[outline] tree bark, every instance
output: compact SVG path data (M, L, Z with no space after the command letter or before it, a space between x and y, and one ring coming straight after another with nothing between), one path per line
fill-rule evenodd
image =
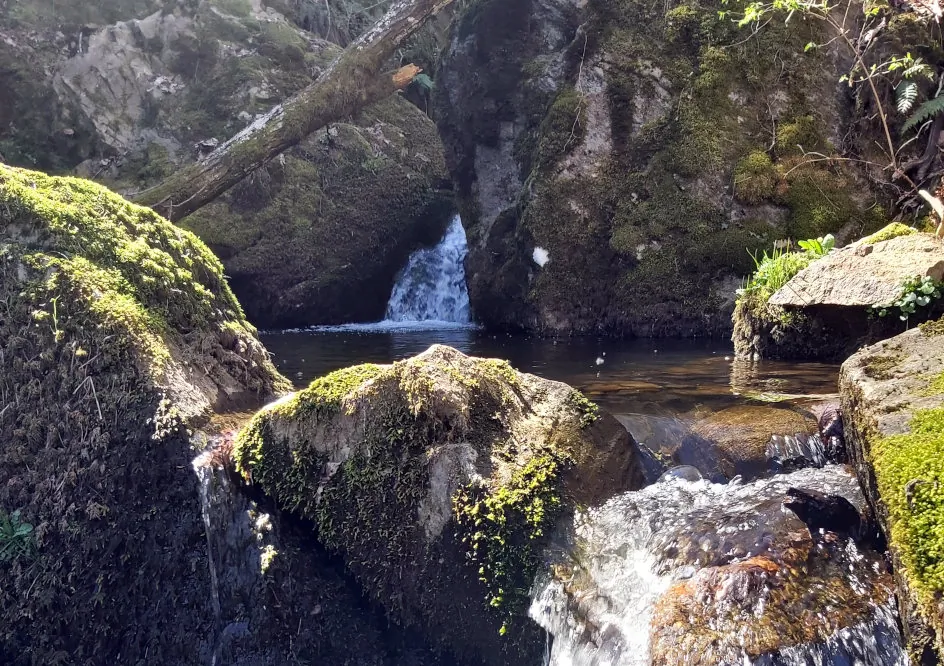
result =
M174 222L183 218L210 202L274 157L300 142L316 130L330 123L347 117L405 87L419 70L410 64L392 75L378 75L379 70L401 44L429 18L454 0L398 0L383 18L366 33L349 45L326 69L315 82L255 121L208 155L171 176L156 186L143 191L132 198L135 202L152 208Z

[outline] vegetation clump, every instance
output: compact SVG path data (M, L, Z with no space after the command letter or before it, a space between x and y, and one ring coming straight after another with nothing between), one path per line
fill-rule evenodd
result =
M918 232L915 228L898 222L895 222L890 224L871 235L863 239L860 243L865 244L874 244L895 238L913 234Z
M910 432L881 439L872 444L872 459L879 492L887 507L892 541L904 567L904 572L920 602L922 613L931 618L937 613L936 604L944 590L944 470L944 408L916 411L910 423Z

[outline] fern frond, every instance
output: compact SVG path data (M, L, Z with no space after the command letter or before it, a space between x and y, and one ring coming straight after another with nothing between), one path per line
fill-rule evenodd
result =
M902 133L906 132L915 127L920 125L927 120L936 116L944 110L944 95L940 95L921 104L905 122L902 126Z
M917 84L911 81L903 81L895 88L896 100L896 107L899 113L908 113L912 108L917 97L918 92L918 88Z
M910 66L905 69L903 73L904 78L908 79L917 77L918 76L923 76L933 79L933 72L930 66L919 58Z

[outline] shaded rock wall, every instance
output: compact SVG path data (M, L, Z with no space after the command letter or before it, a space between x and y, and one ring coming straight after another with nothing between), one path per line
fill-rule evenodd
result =
M437 86L437 117L470 239L468 267L471 300L477 317L490 325L551 333L588 332L645 335L701 335L728 332L738 280L755 266L748 252L770 247L778 238L802 239L840 231L848 238L881 225L884 215L855 171L822 163L800 165L800 149L833 154L848 148L844 138L852 107L839 78L846 63L830 48L804 54L804 44L822 37L815 26L793 21L788 29L776 18L754 36L717 14L722 5L704 1L667 8L629 0L484 0L472 4L458 19ZM543 266L533 259L537 247L550 257Z

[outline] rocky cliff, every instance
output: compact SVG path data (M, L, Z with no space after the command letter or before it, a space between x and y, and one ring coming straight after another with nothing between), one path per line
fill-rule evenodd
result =
M804 52L804 44L822 39L815 25L775 18L760 31L740 30L714 1L657 6L632 0L480 0L459 16L437 85L438 121L470 239L469 284L474 311L487 324L553 333L582 332L647 335L717 334L728 329L737 281L755 266L748 252L770 247L775 240L813 238L829 232L844 232L847 238L878 227L884 215L857 174L840 163L803 161L802 150L831 155L849 147L845 130L853 112L847 86L838 85L845 66L840 53L828 48ZM893 16L889 30L908 32L914 22Z
M0 151L6 162L58 171L73 169L128 194L145 188L237 131L259 114L311 82L337 52L337 47L297 27L271 4L253 0L208 0L176 3L120 2L57 14L41 0L0 5L0 79L12 92L12 104L0 111ZM305 142L244 181L209 210L183 223L209 242L221 257L248 315L260 326L275 327L381 318L394 276L413 249L437 241L451 216L452 206L442 152L435 127L418 108L396 97ZM352 300L351 295L366 293L372 297Z

